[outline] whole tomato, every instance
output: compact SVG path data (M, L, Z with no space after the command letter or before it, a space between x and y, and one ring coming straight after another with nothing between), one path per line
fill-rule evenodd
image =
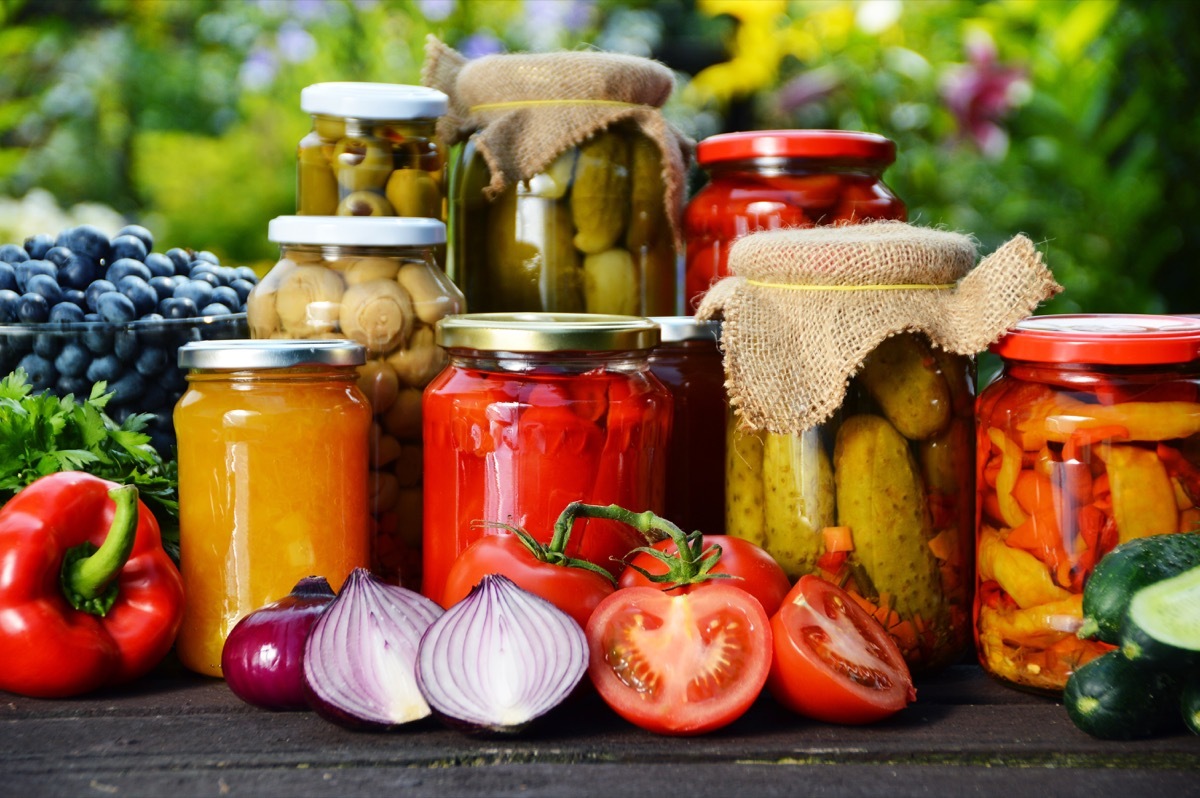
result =
M725 574L735 578L719 580L748 592L759 601L768 616L773 615L779 608L791 587L790 581L782 568L766 550L749 541L734 536L718 535L704 535L699 537L701 553L714 550L713 546L720 547L720 557L706 573L717 575ZM667 563L647 551L640 551L629 563L619 580L620 587L647 586L666 591L676 590L686 592L695 588L696 584L678 585L670 582L656 581L650 577L667 575L669 569ZM654 544L653 549L667 555L677 555L678 547L674 540L668 539Z

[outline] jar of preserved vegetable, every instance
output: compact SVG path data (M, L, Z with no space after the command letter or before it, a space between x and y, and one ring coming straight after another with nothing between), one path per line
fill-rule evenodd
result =
M851 223L880 219L906 220L906 206L882 180L882 173L895 159L895 143L877 134L831 130L778 130L721 134L702 140L696 148L697 163L709 173L711 179L689 202L684 215L686 251L685 297L692 311L713 282L729 274L727 264L729 248L737 237L760 230Z
M434 217L445 222L444 183L445 151L436 131L436 120L446 112L447 98L443 93L426 87L376 83L334 82L310 85L301 91L301 108L313 116L313 128L298 144L297 214L306 215Z
M425 458L424 594L441 602L446 576L459 553L484 534L507 534L500 525L523 528L536 539L549 543L555 520L571 501L659 512L663 509L666 454L672 414L671 394L648 369L648 353L659 342L658 326L644 318L577 314L472 314L444 319L437 324L437 340L449 352L450 364L426 389L424 410ZM645 541L627 525L603 519L586 519L575 524L567 552L617 573L623 566L620 559Z
M288 594L296 582L307 575L324 575L336 590L353 569L369 564L367 455L371 410L357 383L356 367L364 362L364 349L352 341L230 341L190 342L179 349L178 366L190 370L187 389L175 408L174 421L178 442L181 571L186 593L185 610L177 642L178 657L187 668L208 675L221 676L221 653L227 635L243 616Z
M1112 647L1103 641L1079 638L1083 587L1097 562L1117 544L1139 537L1195 530L1200 522L1200 319L1174 316L1114 315L1035 316L1018 323L991 350L1001 357L1002 370L978 398L977 455L979 522L977 552L976 642L981 663L988 672L1016 686L1052 693L1061 693L1071 672Z
M350 338L366 348L366 362L358 369L360 386L372 405L370 492L374 534L372 568L379 577L414 587L419 583L422 504L422 455L421 404L423 387L445 366L445 354L434 342L434 324L444 316L465 310L462 294L435 264L432 249L445 241L445 226L437 220L409 218L355 218L292 216L275 218L269 225L268 237L281 245L281 258L251 293L247 303L251 335L256 338Z
M673 75L666 67L649 59L608 53L574 52L493 55L469 61L437 41L431 47L423 74L451 97L443 125L448 142L462 145L452 171L451 210L453 235L451 273L474 312L581 312L605 314L670 315L680 311L678 253L681 246L680 222L690 141L666 122L660 110L673 89Z
M686 531L700 529L706 534L725 534L725 436L723 432L727 411L724 384L725 377L719 347L720 323L716 321L698 321L689 316L651 318L661 328L661 342L650 354L650 369L671 392L674 406L672 432L668 449L665 517Z

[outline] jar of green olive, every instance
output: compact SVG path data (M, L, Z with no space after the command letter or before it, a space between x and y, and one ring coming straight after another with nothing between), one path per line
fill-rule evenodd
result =
M425 87L382 83L334 82L310 85L301 91L301 108L313 116L313 128L298 144L297 214L306 215L425 217L445 221L444 181L445 151L436 134L436 120L446 112L447 98L442 92Z
M372 570L382 578L416 588L420 581L422 520L422 391L446 364L446 354L435 342L434 325L445 316L465 312L464 296L437 265L433 251L445 243L445 226L439 220L389 217L283 216L270 221L267 238L280 245L280 260L253 290L247 302L248 323L253 338L351 339L366 348L366 361L358 370L358 385L371 404L369 492L373 534Z

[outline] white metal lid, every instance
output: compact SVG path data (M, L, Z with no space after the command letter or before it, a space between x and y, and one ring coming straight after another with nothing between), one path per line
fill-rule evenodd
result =
M268 227L268 239L274 243L340 246L382 247L412 247L440 245L446 243L446 226L441 220L413 217L296 216L281 216L271 220Z
M445 114L448 106L448 96L438 90L421 86L362 82L328 82L310 85L301 90L300 108L308 113L352 118L381 120L396 119L436 118Z
M190 342L179 348L176 360L180 368L225 370L268 369L324 365L337 366L357 366L365 363L365 348L352 340L254 339L235 339L231 340L210 340Z

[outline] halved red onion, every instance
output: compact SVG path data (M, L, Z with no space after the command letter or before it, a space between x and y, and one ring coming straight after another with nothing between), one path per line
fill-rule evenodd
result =
M523 589L504 576L495 574L484 577L469 594L430 625L421 641L417 661L417 685L435 713L448 723L476 730L513 734L561 703L580 682L587 670L588 651L585 633L575 620L546 600Z
M351 572L338 596L314 625L306 643L304 665L306 692L310 704L319 715L342 725L366 728L390 728L429 716L431 709L416 685L415 662L422 634L444 611L430 599L405 588L384 583L361 567Z

